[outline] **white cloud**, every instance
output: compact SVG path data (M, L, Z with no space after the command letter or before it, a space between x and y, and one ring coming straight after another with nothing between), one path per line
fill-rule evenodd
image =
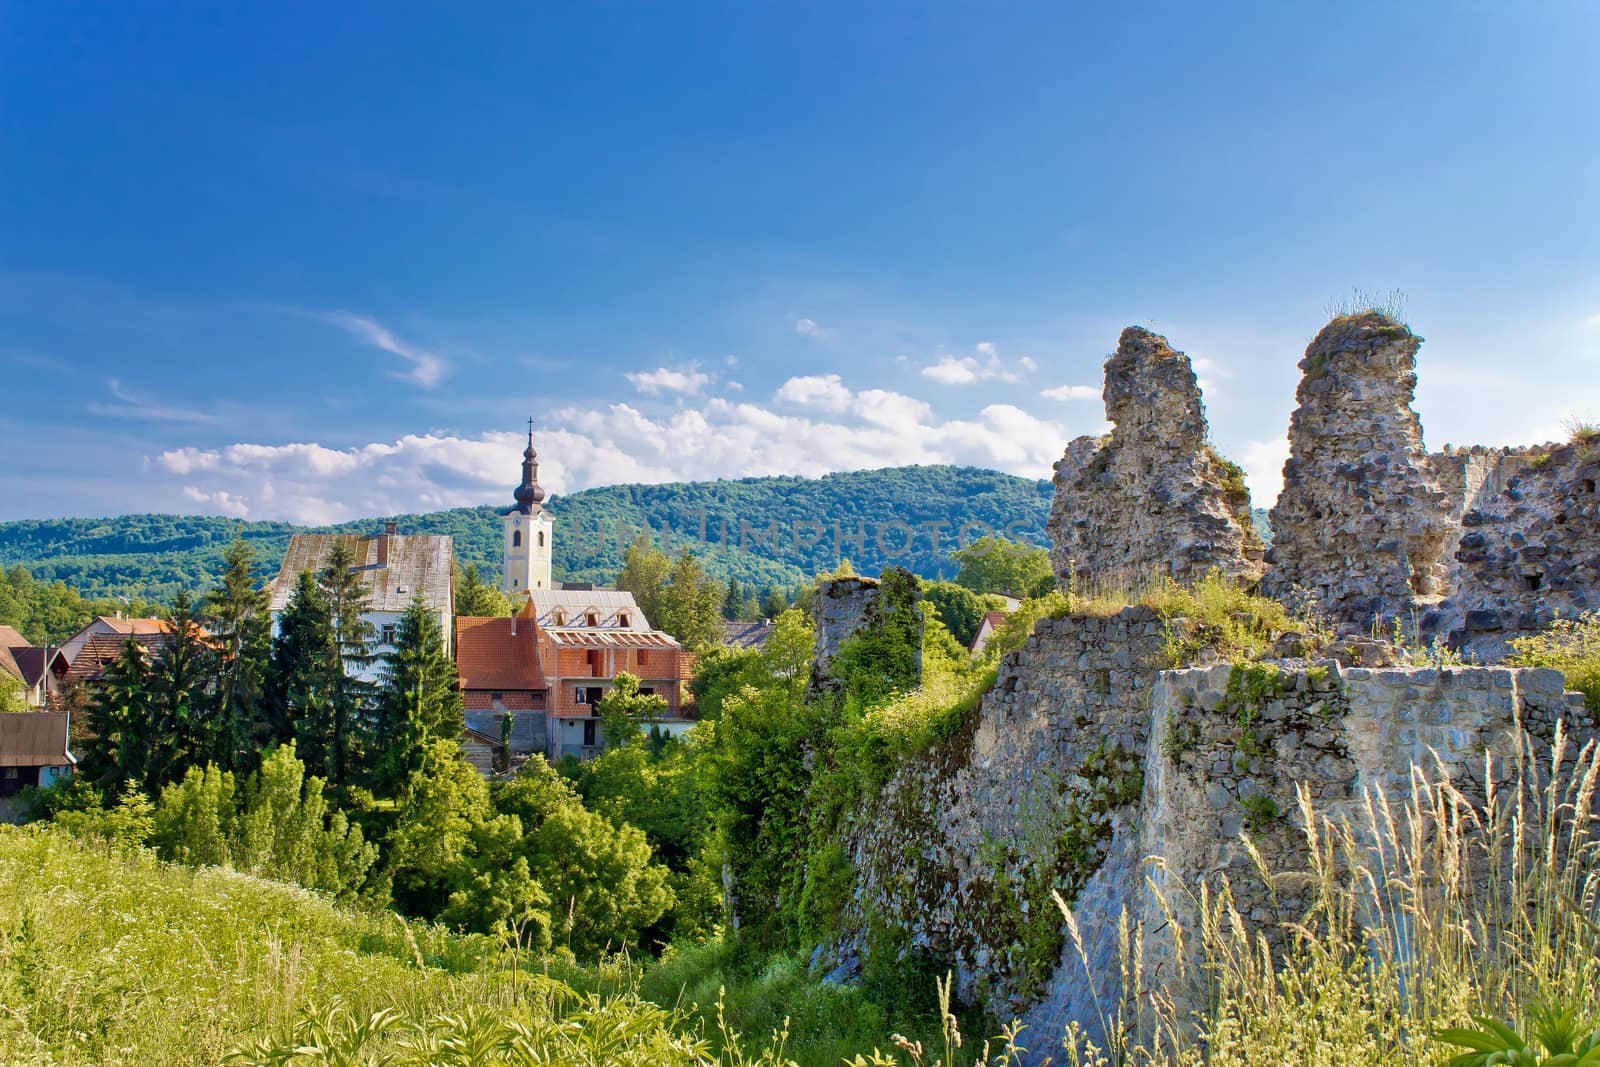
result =
M620 482L652 483L781 474L816 477L829 472L921 463L951 463L995 468L1030 477L1045 477L1069 435L1065 427L1008 405L988 405L971 418L941 420L926 401L885 389L851 390L833 375L779 390L810 398L809 411L794 413L719 396L656 418L624 402L597 408L565 408L547 412L537 436L543 485L554 493ZM277 445L241 443L213 449L179 448L158 455L154 466L181 482L183 497L212 511L313 523L497 502L508 497L517 477L524 437L515 433L491 433L472 437L426 433L339 449L305 441Z
M840 412L848 409L853 396L838 374L790 377L776 392L773 398L777 401L804 407L815 407L827 411Z
M1252 503L1255 507L1270 508L1282 490L1282 477L1283 467L1290 454L1290 446L1286 436L1276 439L1247 441L1238 460L1246 472L1248 485L1251 491Z
M1596 314L1589 317L1585 320L1585 325L1589 327L1600 327L1600 314Z
M126 418L185 423L205 424L221 422L220 417L212 413L163 405L145 399L125 387L121 381L115 378L106 378L105 383L108 391L117 403L94 402L86 406L88 413L104 417Z
M426 388L436 387L450 370L448 363L436 354L426 349L400 341L391 331L372 318L348 312L341 311L317 315L322 320L343 330L379 349L400 357L410 364L410 369L405 371L390 371L392 376Z
M185 485L183 489L183 495L192 501L208 505L208 509L220 514L241 518L247 517L249 512L248 506L244 500L225 490L206 492L193 486Z
M922 376L945 385L966 385L981 381L994 380L1013 383L1021 381L1022 373L1030 373L1037 369L1037 363L1032 358L1024 356L1016 362L1015 366L1009 365L1001 358L994 343L986 341L974 345L976 355L961 357L947 354L936 362L921 368Z
M948 355L936 363L923 368L921 373L925 377L943 384L954 385L975 383L979 378L979 365L977 360L970 357L961 359Z
M676 368L661 368L647 372L627 372L626 377L640 392L651 395L674 393L689 395L701 393L711 380L711 376L699 370L697 364L692 363Z
M814 319L802 317L795 320L794 327L795 331L802 336L813 337L822 337L827 333Z
M1061 401L1078 400L1099 400L1102 395L1101 389L1091 386L1066 384L1042 390L1040 395L1048 399Z

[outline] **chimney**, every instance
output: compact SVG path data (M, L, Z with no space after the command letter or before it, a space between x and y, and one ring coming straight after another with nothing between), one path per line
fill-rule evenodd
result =
M377 567L387 568L389 560L389 539L396 534L397 526L395 521L391 520L385 522L384 531L378 540Z

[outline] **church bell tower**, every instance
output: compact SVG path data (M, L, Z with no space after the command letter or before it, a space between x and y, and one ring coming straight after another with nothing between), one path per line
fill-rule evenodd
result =
M527 446L523 455L521 484L514 491L515 504L503 514L504 541L503 550L503 589L515 607L529 590L546 590L551 588L551 573L553 520L542 506L546 494L538 483L537 455L533 445L532 419L530 417Z

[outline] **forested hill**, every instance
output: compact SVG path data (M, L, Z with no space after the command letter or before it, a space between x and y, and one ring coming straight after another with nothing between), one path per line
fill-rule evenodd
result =
M557 579L611 581L620 569L624 546L644 527L653 531L658 547L689 547L717 578L735 577L749 589L789 588L848 557L860 573L874 574L891 563L930 577L954 573L947 555L958 537L969 541L990 531L1044 545L1051 484L975 468L915 466L833 474L821 478L771 477L689 483L608 486L552 498L546 505L556 518L555 569ZM218 570L223 549L239 533L255 545L265 570L275 571L292 534L303 530L378 533L384 516L319 528L206 516L132 515L103 519L29 520L0 524L0 566L24 565L42 580L61 580L85 595L169 601L178 590L207 587ZM500 508L487 506L396 517L403 533L452 534L458 559L498 582L500 567Z

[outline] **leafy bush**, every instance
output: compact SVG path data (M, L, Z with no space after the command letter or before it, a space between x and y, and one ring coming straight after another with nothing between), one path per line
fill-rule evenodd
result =
M1592 612L1578 619L1558 619L1544 632L1511 641L1515 653L1509 662L1521 666L1554 668L1565 673L1567 687L1584 692L1587 706L1593 711L1600 713L1600 612Z

